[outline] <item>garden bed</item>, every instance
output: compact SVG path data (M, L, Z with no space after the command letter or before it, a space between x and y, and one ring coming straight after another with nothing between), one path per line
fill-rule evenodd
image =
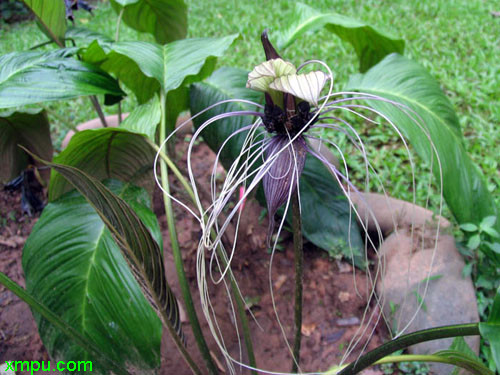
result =
M346 347L359 329L367 298L367 282L365 274L356 269L356 287L353 278L353 270L350 264L329 258L326 252L306 243L305 259L303 340L302 344L301 365L303 371L323 371L340 361ZM256 358L260 368L276 371L290 371L291 358L276 321L269 289L269 274L270 254L266 248L267 218L261 218L262 208L253 201L248 201L240 228L238 246L232 267L243 294L261 328L250 318ZM48 356L38 335L37 329L28 306L0 285L0 307L2 311L0 361L13 360L49 360ZM0 268L17 282L24 286L24 279L21 265L22 247L36 220L22 214L19 193L0 192L0 211L7 213L7 221L0 229ZM291 237L284 233L281 250L276 252L272 266L272 280L276 301L276 309L290 341L292 337L293 325L293 253ZM188 278L190 282L197 311L201 311L195 273L196 252L200 230L198 223L177 205L176 210L180 242ZM225 343L232 354L238 359L239 349L224 288L219 286L211 295L224 337L232 337ZM169 246L167 226L159 191L156 191L153 208L159 219L165 243L167 276L176 296L181 296L175 273L175 267ZM161 374L191 374L168 336L164 334L162 346L162 361ZM206 181L213 162L214 155L205 144L200 144L194 150L193 169L199 181ZM367 350L381 344L388 331L381 323L378 327L368 327L367 333L375 329ZM189 350L201 361L191 332L186 322L184 326ZM215 343L209 338L209 344L214 355L222 361ZM182 199L182 189L172 180L174 194ZM350 355L349 360L355 359L360 352L359 348ZM202 317L202 327L210 338L207 325ZM186 143L178 144L178 153Z

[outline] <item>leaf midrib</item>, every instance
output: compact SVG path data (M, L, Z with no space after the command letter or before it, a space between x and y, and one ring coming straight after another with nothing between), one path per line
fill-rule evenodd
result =
M84 282L85 283L82 298L82 308L81 325L83 334L87 332L86 321L86 311L89 304L86 297L88 293L89 289L89 284L90 276L92 272L95 268L95 260L98 252L102 251L103 247L99 245L103 239L106 232L107 228L104 222L96 212L94 207L94 211L93 213L99 221L101 226L100 232L94 243L94 250L92 255L90 259L86 275ZM124 185L121 190L116 195L122 198L123 193L125 192L128 185ZM88 357L88 353L86 351L84 356Z
M95 247L91 256L88 267L85 277L84 282L85 283L82 297L83 301L82 306L82 324L81 322L82 329L82 333L87 332L85 321L87 321L85 317L88 304L87 298L86 297L88 293L89 289L89 284L90 276L95 265L96 254L97 254L100 248L100 243L103 238L106 228L101 219L101 229L99 234L94 244Z

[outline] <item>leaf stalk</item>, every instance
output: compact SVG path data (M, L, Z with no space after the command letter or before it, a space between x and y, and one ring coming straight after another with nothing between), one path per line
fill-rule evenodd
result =
M303 288L303 247L302 226L302 222L300 210L299 195L298 187L292 195L292 225L294 252L295 274L295 299L294 314L295 334L293 352L293 356L292 373L296 373L299 369L301 341L302 335L301 331L302 323Z
M161 180L164 191L163 197L168 228L173 256L177 274L186 310L197 345L206 363L210 374L214 375L218 375L218 370L211 356L199 323L186 275L182 258L175 225L175 219L171 200L169 196L170 192L168 177L168 168L164 158L160 158L160 164ZM161 115L159 140L161 145L166 137L166 98L163 90L161 93Z

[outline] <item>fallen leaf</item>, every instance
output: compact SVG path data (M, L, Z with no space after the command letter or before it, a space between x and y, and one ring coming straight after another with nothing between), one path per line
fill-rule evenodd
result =
M284 283L287 279L287 275L281 274L283 275L279 275L277 280L274 284L275 289L278 290L282 287Z
M301 328L301 332L304 336L308 337L313 333L316 328L316 324L314 323L310 323L312 324L302 324Z
M339 269L339 273L351 273L353 270L351 264L337 260L336 262Z
M340 292L338 296L339 300L343 303L348 302L350 300L351 296L352 295L348 292Z

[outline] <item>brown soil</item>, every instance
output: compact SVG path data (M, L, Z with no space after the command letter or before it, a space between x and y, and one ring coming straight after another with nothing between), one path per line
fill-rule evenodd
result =
M366 277L362 272L356 271L356 290L351 265L327 258L327 254L307 242L305 246L304 307L302 331L301 371L324 371L341 360L344 350L359 328L366 301ZM255 201L247 201L240 229L237 252L232 263L232 268L241 289L242 294L251 305L252 311L261 328L250 318L253 343L258 366L265 370L289 372L293 363L276 320L269 289L269 271L270 255L265 247L267 224L267 219L259 221L261 209ZM49 360L48 355L41 342L29 308L9 291L0 285L0 363L9 360ZM0 192L0 270L24 286L21 262L22 247L36 219L24 216L21 212L18 194ZM276 300L276 308L291 346L293 338L293 290L294 286L293 265L293 251L290 236L283 234L283 250L276 252L272 267L272 282ZM176 212L179 239L183 253L184 262L196 307L200 306L195 270L196 251L200 232L199 224L178 206ZM224 286L210 288L210 295L228 350L235 358L239 358L239 348ZM170 338L165 333L162 345L162 364L160 375L186 375L191 373L180 357ZM213 162L213 153L203 144L196 146L193 165L195 174L205 181ZM165 245L167 277L177 297L181 298L170 248ZM168 232L160 195L155 192L154 209L158 216L165 240L168 245ZM186 334L188 349L198 363L202 362L188 323L184 323L183 328ZM386 335L385 327L380 324L374 328L375 332L365 350L369 350L380 344ZM208 342L215 358L224 366L223 359L213 340L209 338ZM181 186L172 180L172 187L176 195L183 198ZM349 360L355 359L361 352L360 347L350 355ZM200 312L202 327L210 337L207 326ZM243 345L242 350L243 362L248 363ZM9 220L9 212L15 212L15 220ZM234 233L234 228L230 228L228 233ZM178 146L179 153L184 144Z

